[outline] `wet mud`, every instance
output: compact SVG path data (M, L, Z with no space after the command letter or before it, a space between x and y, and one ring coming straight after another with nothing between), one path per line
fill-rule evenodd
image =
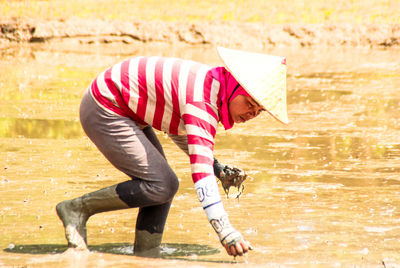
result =
M289 126L284 126L264 115L226 131L219 127L216 138L215 155L220 162L242 168L249 174L244 191L238 201L233 190L228 199L220 186L221 197L232 223L255 248L247 256L234 259L224 252L198 201L191 178L187 156L162 133L157 132L171 166L180 180L180 187L175 197L168 217L163 240L165 258L155 260L131 256L137 209L108 212L93 216L88 223L88 238L90 253L62 252L67 248L63 227L54 210L57 203L128 179L105 159L84 134L79 124L78 111L81 96L92 79L103 69L125 58L140 55L165 55L192 59L212 65L221 64L213 46L162 43L108 44L70 46L65 43L19 43L0 51L0 134L0 267L231 267L234 262L239 267L376 267L397 267L400 263L400 141L400 49L395 47L380 49L341 47L292 49L288 47L265 49L267 53L286 56L288 65L288 100Z

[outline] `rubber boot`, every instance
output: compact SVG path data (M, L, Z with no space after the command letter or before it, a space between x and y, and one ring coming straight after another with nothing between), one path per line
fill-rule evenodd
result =
M171 204L172 200L163 204L145 207L140 208L137 218L135 236L134 251L134 255L138 256L149 257L153 257L155 258L160 257L160 246L165 225Z
M86 223L90 216L98 213L122 209L130 208L127 204L120 199L116 191L117 184L82 196L71 200L67 200L60 203L56 206L56 210L59 217L63 223L65 230L65 235L68 242L68 247L75 248L81 250L88 250L87 246Z
M145 230L140 230L136 229L135 233L134 254L134 255L142 257L157 258L161 257L160 256L160 246L162 238L162 233L151 233Z

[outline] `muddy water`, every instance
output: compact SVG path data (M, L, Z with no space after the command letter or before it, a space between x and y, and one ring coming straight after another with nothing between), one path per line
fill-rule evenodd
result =
M220 127L216 140L216 156L221 162L242 167L251 176L240 199L234 199L235 193L223 201L233 223L253 245L254 249L247 257L233 259L225 254L198 203L191 180L188 159L160 132L159 137L165 147L171 165L182 181L169 216L164 237L163 260L148 260L130 256L137 209L97 214L88 221L88 236L92 251L88 254L61 253L66 249L62 226L55 214L54 207L59 201L126 180L124 175L113 169L84 135L78 122L77 111L82 93L93 77L104 68L124 58L136 55L168 55L194 59L214 65L221 64L211 47L181 47L161 45L115 46L72 46L68 44L13 47L0 52L0 250L0 266L71 267L93 267L104 266L127 267L132 265L170 267L185 266L227 266L236 261L242 266L297 266L301 267L360 266L392 267L400 264L400 86L400 50L326 49L274 49L266 52L288 56L288 106L291 123L285 127L268 118L258 118L226 132Z

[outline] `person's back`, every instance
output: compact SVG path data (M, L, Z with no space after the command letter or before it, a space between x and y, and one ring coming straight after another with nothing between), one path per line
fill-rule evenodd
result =
M187 103L207 103L218 120L217 96L219 89L219 82L212 77L211 67L194 61L175 58L155 57L135 57L116 64L101 73L93 82L91 86L91 92L95 99L104 109L120 115L130 117L140 124L150 125L156 129L175 135L187 134L182 117Z

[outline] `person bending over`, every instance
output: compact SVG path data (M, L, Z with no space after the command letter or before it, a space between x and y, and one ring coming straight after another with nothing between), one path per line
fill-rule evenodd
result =
M103 72L93 81L82 99L80 110L80 121L86 134L108 160L118 169L130 177L130 180L90 193L74 199L61 202L56 206L56 211L64 226L68 247L87 250L86 223L89 217L97 213L128 208L138 208L134 246L134 254L138 256L159 257L162 234L171 203L179 185L177 176L168 163L162 146L156 136L154 129L167 133L176 144L187 153L190 159L192 177L198 198L211 224L229 255L242 255L249 250L249 244L243 237L230 223L219 193L214 169L219 163L213 159L214 140L218 124L222 124L226 130L232 128L235 123L242 123L258 116L262 111L266 111L280 122L287 124L286 99L286 65L285 58L219 47L217 51L225 66L211 67L194 61L175 58L141 56L128 59L114 65Z

